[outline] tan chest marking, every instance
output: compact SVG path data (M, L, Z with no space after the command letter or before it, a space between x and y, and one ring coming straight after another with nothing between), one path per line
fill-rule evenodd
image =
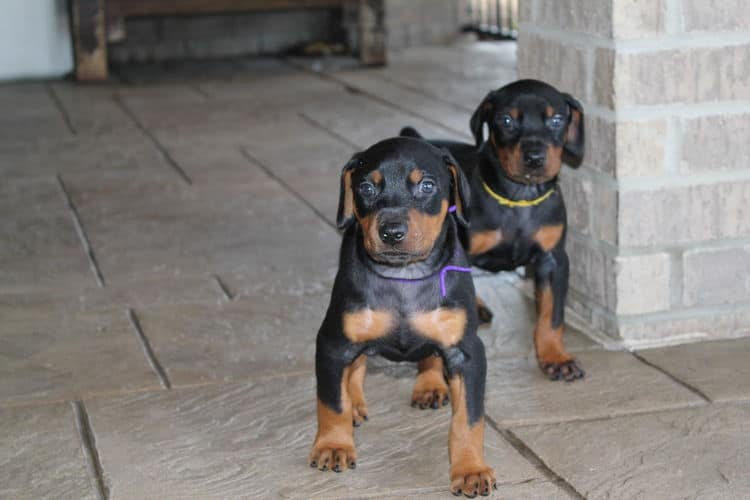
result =
M471 232L470 239L469 255L478 255L486 252L493 248L502 242L502 232L499 230L491 230L472 233Z
M541 248L545 251L550 251L555 247L562 237L563 231L563 224L557 225L541 226L533 236L533 240L538 243Z
M383 337L392 331L395 326L395 320L394 316L391 312L384 310L362 309L358 311L345 313L343 317L343 331L345 336L351 341L355 343L365 342Z
M465 310L458 308L438 308L431 311L414 313L409 319L409 326L420 335L436 342L446 347L453 346L459 342L463 336L467 319Z

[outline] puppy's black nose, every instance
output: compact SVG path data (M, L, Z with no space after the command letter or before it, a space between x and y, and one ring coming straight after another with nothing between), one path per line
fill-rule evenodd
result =
M543 167L545 162L546 156L546 152L543 150L534 150L528 151L523 153L524 162L527 167L534 168L539 168Z
M379 234L381 239L384 243L393 245L402 241L405 239L407 231L407 225L402 222L387 222L380 225L379 230Z

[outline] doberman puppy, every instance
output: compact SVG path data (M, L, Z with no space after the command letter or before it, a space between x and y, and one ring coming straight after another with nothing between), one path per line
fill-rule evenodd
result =
M452 153L469 179L472 197L468 212L471 225L460 233L473 265L494 272L530 264L534 271L536 304L538 317L534 333L534 342L538 364L547 377L553 380L572 381L583 377L585 373L563 346L564 307L568 287L569 263L565 248L566 226L566 209L557 182L563 160L574 167L580 165L584 150L584 126L582 106L577 100L547 84L536 80L520 80L489 93L471 117L470 126L477 145L448 141L429 141L435 145L446 148ZM490 322L493 314L478 300L478 315L483 322ZM401 132L402 136L421 137L414 128L406 127ZM489 140L484 140L484 125L489 129Z
M337 225L344 231L337 274L329 307L317 337L316 358L318 430L309 459L310 467L339 472L357 465L352 429L368 417L363 388L367 356L380 355L395 361L419 361L415 395L440 394L439 403L444 405L443 387L449 390L453 413L449 439L451 492L468 496L488 495L495 484L494 470L483 461L484 399L486 368L484 347L476 332L478 322L475 293L468 260L458 238L457 224L464 225L469 193L466 179L450 154L419 139L393 138L378 143L363 152L355 154L342 170ZM455 218L449 215L455 206Z

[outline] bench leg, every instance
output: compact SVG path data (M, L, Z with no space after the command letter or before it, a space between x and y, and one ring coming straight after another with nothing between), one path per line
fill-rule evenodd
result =
M79 81L105 80L108 78L106 37L105 28L106 15L105 8L105 0L72 0L72 23L76 64L76 76Z
M385 0L359 0L359 14L358 18L359 30L360 60L363 65L386 65L386 43L385 20Z

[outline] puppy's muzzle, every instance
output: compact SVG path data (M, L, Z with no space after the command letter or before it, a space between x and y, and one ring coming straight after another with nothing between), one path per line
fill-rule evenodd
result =
M522 156L524 164L527 168L534 169L538 169L544 167L546 162L546 145L542 142L537 140L535 141L522 142L521 146L522 150Z

